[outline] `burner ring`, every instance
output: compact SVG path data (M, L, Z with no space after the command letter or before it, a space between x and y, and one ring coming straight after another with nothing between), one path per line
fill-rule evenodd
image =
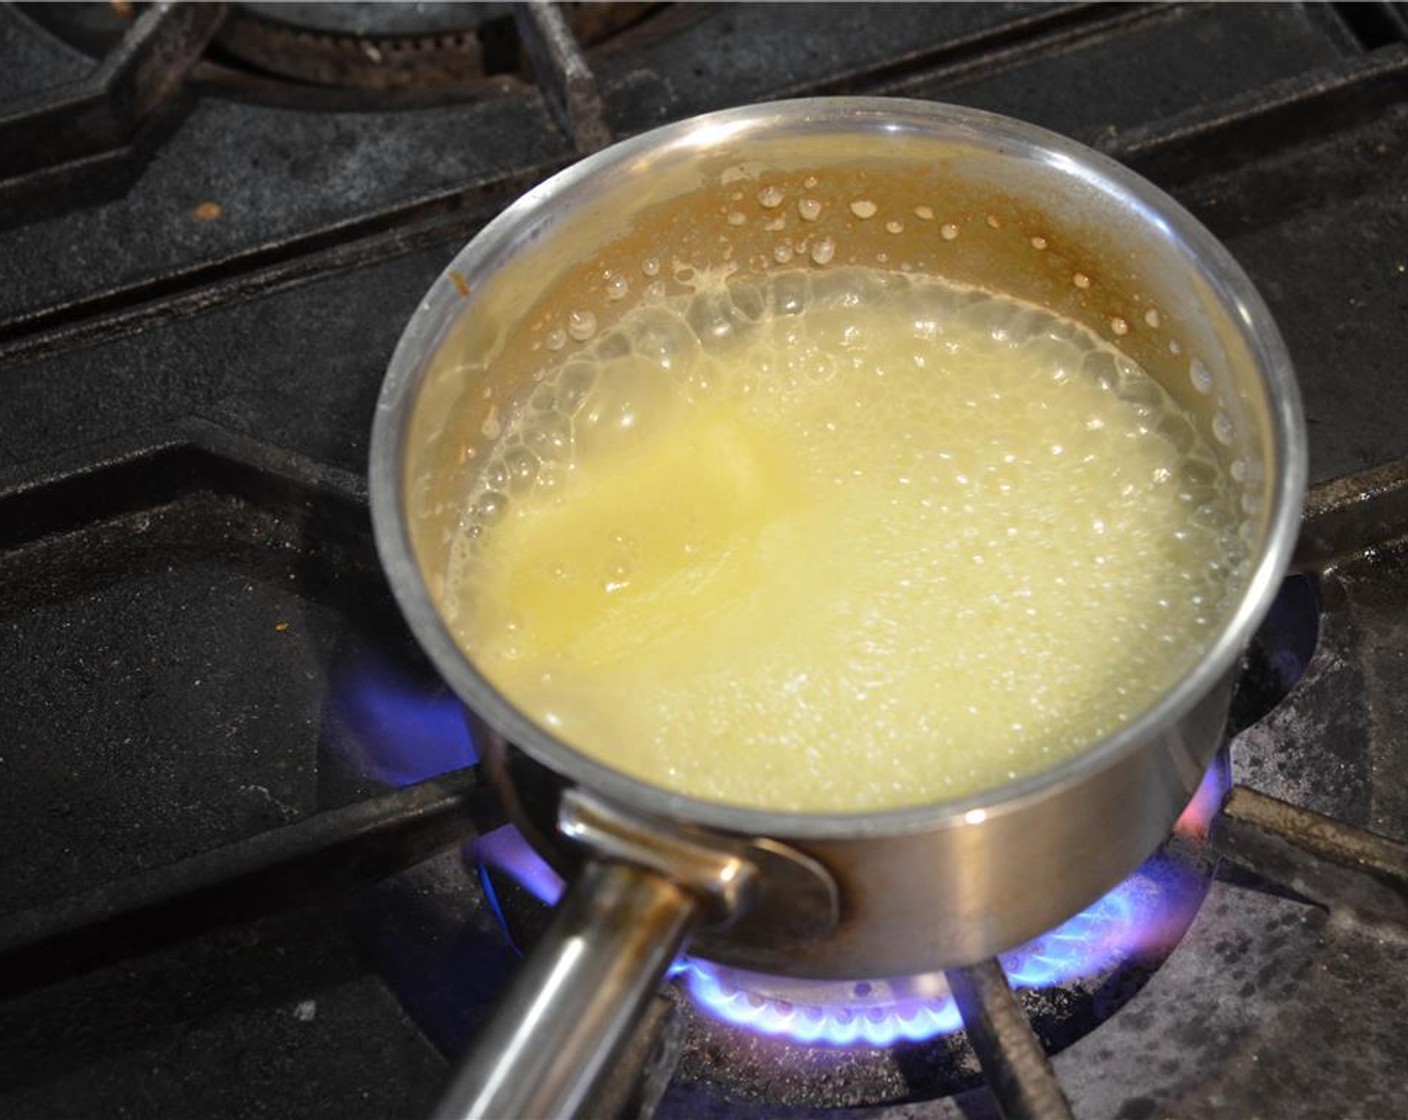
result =
M251 0L229 5L225 21L190 77L207 90L237 98L317 109L410 108L486 97L521 88L533 81L532 70L509 3L267 3ZM661 3L559 4L579 46L604 51L628 50L700 19L702 6ZM50 35L92 57L102 59L118 46L139 9L103 3L25 5L22 15Z

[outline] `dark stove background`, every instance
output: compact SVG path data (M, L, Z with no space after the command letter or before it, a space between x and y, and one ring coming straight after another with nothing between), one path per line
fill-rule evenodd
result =
M440 712L446 697L403 630L375 566L362 475L373 401L396 336L418 300L460 244L522 189L574 158L576 142L530 76L506 76L491 89L411 100L251 89L209 59L183 66L146 112L94 131L89 149L28 165L29 147L0 143L0 907L0 951L63 921L65 898L142 889L153 868L364 808L377 791L459 766L470 747ZM1166 187L1228 243L1274 309L1302 377L1316 482L1408 455L1408 46L1394 5L988 5L705 6L628 45L587 50L608 126L618 137L704 109L776 96L852 92L938 98L1020 115L1094 143ZM442 1013L468 1029L491 1002L512 962L454 847L375 888L345 869L315 864L286 910L262 888L217 890L153 930L124 927L50 957L0 957L0 1111L13 1116L407 1116L425 1114L448 1070L368 961L389 954L356 938L358 911L394 908L407 932L392 944L407 975L454 990ZM1402 941L1224 872L1184 944L1126 1010L1057 1059L1057 1071L1081 1116L1373 1116L1399 1112L1408 1093ZM1328 576L1322 651L1291 700L1238 738L1233 764L1248 783L1404 839L1408 789L1400 688L1408 640L1401 517ZM13 7L0 8L0 137L33 136L33 115L113 90L93 86L96 62ZM681 1083L666 1097L664 1115L790 1115ZM951 1105L897 1107L872 1116L985 1114L980 1090ZM205 926L263 909L281 913L200 933Z

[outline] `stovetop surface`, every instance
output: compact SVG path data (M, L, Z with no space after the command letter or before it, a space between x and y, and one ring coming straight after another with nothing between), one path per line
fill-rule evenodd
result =
M139 136L110 182L23 196L0 219L0 834L0 913L25 913L468 764L472 751L448 697L399 621L371 547L363 475L374 398L399 331L436 275L472 233L526 186L573 159L573 144L537 87L513 78L470 100L325 106L302 91L254 95L197 66L150 135ZM704 5L629 46L588 52L615 136L725 104L816 93L881 93L973 104L1059 129L1107 151L1166 188L1223 239L1263 293L1286 337L1306 399L1313 483L1408 458L1408 47L1393 23L1331 5L1129 5ZM16 1116L407 1116L427 1114L450 1068L436 1043L469 1035L515 961L459 849L454 849L344 898L202 933L40 986L0 979L0 1113ZM1061 1081L1081 1117L1398 1115L1408 1094L1408 1037L1400 1028L1408 981L1402 935L1341 917L1233 870L1220 870L1186 940L1126 1008L1054 1058ZM1251 786L1408 841L1408 755L1401 688L1408 643L1403 522L1324 571L1320 647L1292 696L1233 743L1234 775ZM13 7L0 8L0 115L91 72L95 63ZM818 1109L732 1097L714 1084L675 1082L660 1116L814 1116ZM984 1090L954 1098L852 1110L874 1118L990 1115ZM430 1022L413 1020L392 992L407 984L445 991Z

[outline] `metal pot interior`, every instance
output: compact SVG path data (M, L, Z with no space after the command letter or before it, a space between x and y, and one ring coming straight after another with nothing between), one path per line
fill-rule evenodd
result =
M928 103L872 99L824 99L759 106L697 118L630 140L580 163L529 193L491 224L451 263L407 328L384 386L373 443L371 494L379 544L394 587L418 636L461 697L501 734L556 771L661 816L749 833L768 833L766 814L686 800L616 774L531 724L480 676L443 626L444 571L474 473L494 424L532 389L534 371L572 351L574 323L606 332L632 302L628 293L654 281L676 286L693 271L731 267L738 282L799 268L817 270L854 262L930 274L1007 293L1082 323L1138 361L1193 415L1238 490L1251 561L1243 590L1207 655L1142 718L1070 763L993 795L919 811L786 822L788 835L906 829L1079 780L1180 718L1225 677L1274 594L1293 539L1306 466L1295 387L1279 336L1249 282L1222 248L1174 203L1129 172L1071 142L1003 117Z

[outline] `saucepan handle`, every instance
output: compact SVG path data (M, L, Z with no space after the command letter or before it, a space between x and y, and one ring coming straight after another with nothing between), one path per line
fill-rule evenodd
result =
M703 915L703 900L656 870L623 862L600 860L589 862L569 886L546 932L522 966L437 1109L434 1120L498 1120L513 1117L558 1119L575 1116L631 1031L684 942Z

